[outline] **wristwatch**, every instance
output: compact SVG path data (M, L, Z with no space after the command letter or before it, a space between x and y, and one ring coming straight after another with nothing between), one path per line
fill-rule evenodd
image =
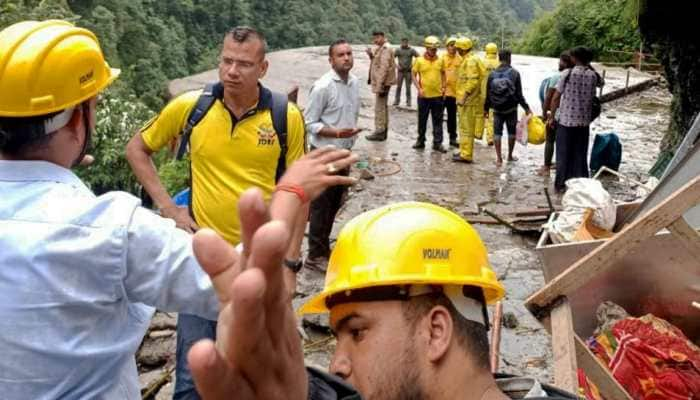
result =
M285 259L284 261L284 265L288 268L295 273L299 272L301 269L303 265L303 261L301 258L297 260L291 260Z

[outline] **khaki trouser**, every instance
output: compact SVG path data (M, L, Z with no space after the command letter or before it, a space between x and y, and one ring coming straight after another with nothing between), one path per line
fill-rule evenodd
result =
M405 87L406 105L410 106L412 101L411 93L412 79L412 75L410 70L404 71L399 70L397 76L397 85L396 87L394 104L398 105L400 102L401 93L404 82L405 83Z
M479 126L480 126L483 131L483 120L484 122L483 108L476 105L467 105L458 107L460 155L463 159L469 160L473 160L473 150L475 134Z
M388 128L388 92L382 95L375 93L375 132L387 132Z

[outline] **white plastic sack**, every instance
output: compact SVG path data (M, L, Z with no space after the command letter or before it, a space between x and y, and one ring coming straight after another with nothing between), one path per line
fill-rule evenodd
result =
M526 114L519 120L516 126L516 141L522 145L527 147L528 141L528 123L531 117L531 115Z
M593 223L601 229L612 230L616 221L616 207L610 194L606 191L598 180L586 178L577 178L566 181L567 190L562 200L563 210L555 221L545 226L551 236L561 242L570 242L583 221L584 214L587 209L593 209L594 213L592 219Z

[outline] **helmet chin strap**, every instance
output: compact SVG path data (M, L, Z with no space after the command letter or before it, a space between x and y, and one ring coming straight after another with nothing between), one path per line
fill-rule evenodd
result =
M83 122L85 127L85 139L80 153L74 162L73 161L72 167L78 166L86 155L91 142L92 131L89 124L89 102L85 101L81 106L81 110L83 118Z

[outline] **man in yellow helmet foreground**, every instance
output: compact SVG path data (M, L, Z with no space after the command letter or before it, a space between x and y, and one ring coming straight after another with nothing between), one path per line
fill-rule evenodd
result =
M230 312L221 316L230 335L218 337L216 344L204 341L194 345L189 357L197 387L205 399L227 399L235 394L237 399L305 399L303 392L311 399L370 400L443 399L506 399L527 393L529 398L549 398L572 399L576 397L526 378L495 379L490 372L486 304L501 299L505 291L488 263L487 252L476 231L457 215L443 208L425 203L407 202L382 207L357 216L342 229L330 259L324 291L301 307L300 313L330 313L330 321L337 343L329 371L355 388L312 369L307 380L292 380L288 372L303 369L293 315L289 302L277 296L282 279L273 261L261 268L247 268L237 276L230 292L233 297ZM285 244L278 239L280 226L266 224L253 235L251 259L280 258ZM204 265L209 271L231 264L242 266L245 262L222 241L211 242L207 248L209 259ZM242 220L244 229L255 229L256 225Z
M140 200L128 194L115 192L96 197L70 169L81 161L88 148L97 105L97 95L116 79L120 72L107 66L95 34L64 21L24 21L0 31L0 221L0 383L1 399L141 399L134 355L149 325L153 307L216 319L220 306L226 311L234 271L225 264L205 275L196 258L208 260L207 243L222 239L210 230L199 231L194 239L171 221L140 207ZM330 185L353 182L350 178L331 175L329 165L339 170L357 160L346 150L323 149L305 156L290 167L279 184L269 212L275 218L293 225L304 204ZM249 220L262 220L267 212L258 189L240 199L240 214ZM244 253L250 251L249 238L243 235ZM276 266L282 276L282 250ZM306 377L303 371L291 371L297 379Z

